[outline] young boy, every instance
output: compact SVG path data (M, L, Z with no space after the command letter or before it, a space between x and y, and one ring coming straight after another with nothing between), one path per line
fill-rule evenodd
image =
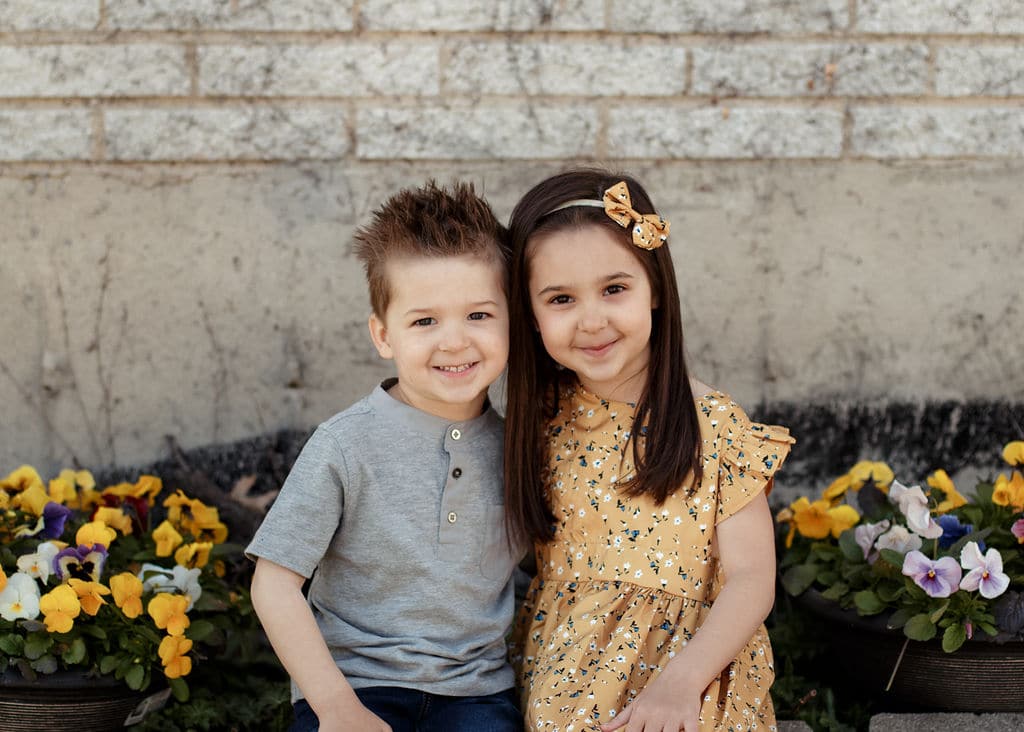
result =
M508 351L507 285L502 226L469 184L446 190L432 184L398 193L375 212L372 224L356 232L356 254L365 266L371 298L370 335L381 357L394 360L398 379L388 379L365 398L320 425L306 444L273 506L246 552L257 560L251 598L271 642L292 680L297 729L415 732L509 732L522 729L504 639L513 615L512 572L519 558L506 540L502 483L502 423L487 401L487 389L505 367ZM306 601L301 587L312 576Z

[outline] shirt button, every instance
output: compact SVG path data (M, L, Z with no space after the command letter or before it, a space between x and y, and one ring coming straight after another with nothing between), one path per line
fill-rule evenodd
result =
M456 467L452 472L452 477L456 479L460 478L462 474L462 472L461 468Z
M447 518L447 519L450 524L454 524L457 520L457 516L456 512L453 511L448 513Z
M462 437L461 431L457 428L453 428L450 433L452 440L458 440Z

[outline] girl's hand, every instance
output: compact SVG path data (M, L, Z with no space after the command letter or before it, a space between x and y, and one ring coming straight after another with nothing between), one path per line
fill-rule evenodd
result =
M698 732L700 727L699 716L701 701L701 690L695 690L672 680L664 672L653 681L611 722L601 725L602 732L611 732L628 727L627 732Z

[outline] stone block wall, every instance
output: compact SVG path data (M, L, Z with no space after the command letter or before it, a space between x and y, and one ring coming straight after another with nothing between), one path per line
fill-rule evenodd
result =
M1014 416L1024 399L1024 315L1020 301L1024 218L1024 3L1014 0L515 0L488 3L437 0L3 0L0 11L0 339L0 473L18 463L103 465L147 462L163 455L165 433L193 447L288 428L302 430L331 415L389 372L365 338L366 303L359 267L346 252L351 232L386 195L429 178L474 180L504 219L528 185L570 164L599 163L637 173L672 224L691 359L698 375L732 393L751 410L816 429L826 408L843 434L857 434L854 412L874 426L895 403L929 414L930 403ZM993 423L992 443L1021 435L1021 424Z

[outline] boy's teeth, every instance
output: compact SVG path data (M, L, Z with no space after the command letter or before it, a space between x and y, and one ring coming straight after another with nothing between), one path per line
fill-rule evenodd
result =
M441 370L451 372L461 372L467 370L472 365L468 364L464 364L457 366L443 366L439 367Z

